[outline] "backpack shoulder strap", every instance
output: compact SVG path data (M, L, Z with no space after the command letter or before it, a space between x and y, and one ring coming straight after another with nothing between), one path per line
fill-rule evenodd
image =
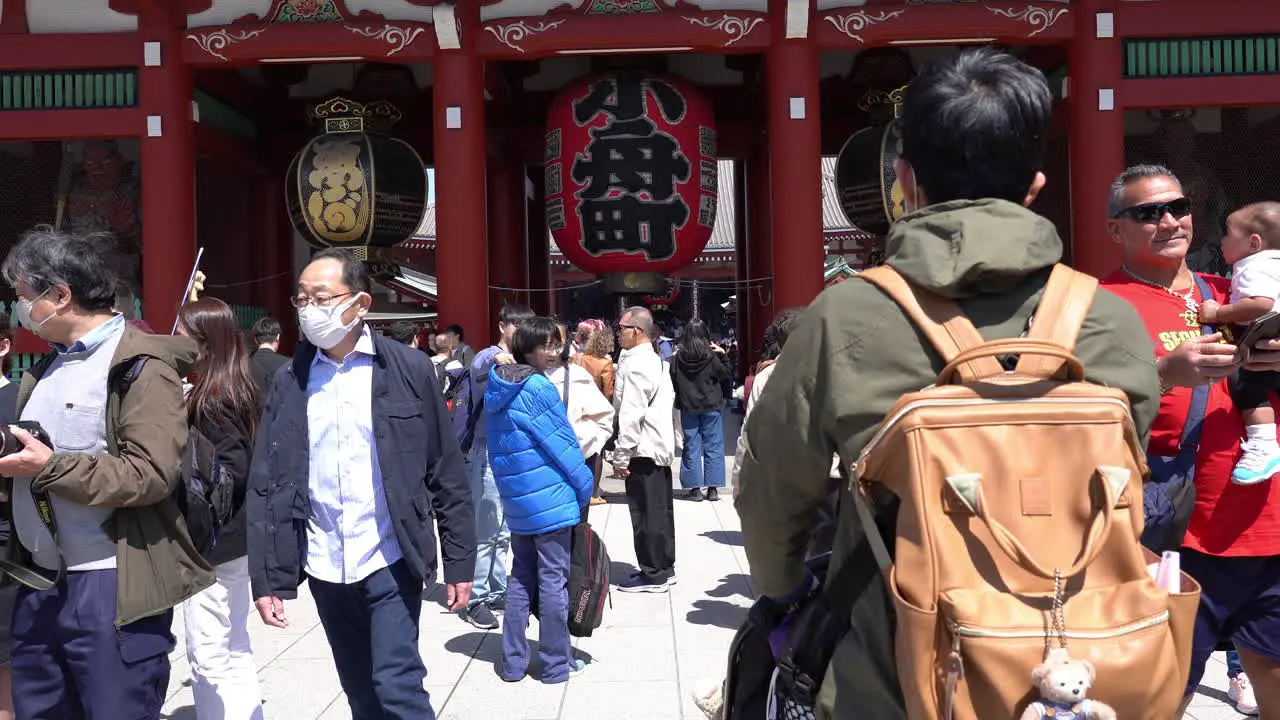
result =
M113 418L118 418L121 403L133 384L140 376L150 356L141 355L136 357L125 367L116 369L109 375L108 386L111 393L114 397L108 399L108 411ZM108 454L115 456L119 455L117 439L114 433L108 431L107 436ZM108 428L118 427L118 423L114 419L108 422Z
M890 296L906 313L933 345L945 362L949 362L963 351L984 344L985 340L955 302L939 295L913 287L906 278L889 265L883 265L863 271L855 276L873 284ZM983 357L962 365L959 369L962 380L969 381L999 374L1004 371L995 357Z
M1063 264L1057 264L1052 270L1033 318L1028 338L1049 341L1061 346L1071 352L1074 348L1080 331L1092 304L1099 282L1095 277L1077 271ZM1052 378L1063 366L1062 360L1047 356L1024 354L1020 358L1016 368L1019 373Z

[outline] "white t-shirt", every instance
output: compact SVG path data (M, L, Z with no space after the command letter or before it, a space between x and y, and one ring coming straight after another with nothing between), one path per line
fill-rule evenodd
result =
M1264 297L1280 301L1280 250L1264 250L1242 259L1233 266L1230 290L1230 303L1235 303L1245 298L1254 297Z

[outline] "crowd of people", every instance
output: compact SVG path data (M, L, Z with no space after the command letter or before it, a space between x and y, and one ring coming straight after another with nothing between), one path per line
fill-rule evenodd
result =
M585 319L572 328L518 305L501 308L491 345L476 352L458 326L427 334L402 323L383 335L368 324L374 288L365 264L342 249L317 252L301 271L292 301L303 340L291 358L279 354L280 323L264 317L245 335L222 300L195 296L179 308L176 336L149 334L114 312L116 279L90 239L39 227L16 244L0 270L18 297L14 319L55 349L14 383L0 380L0 426L7 427L0 472L7 482L0 634L0 718L158 718L168 684L174 608L183 606L197 717L261 719L262 703L249 634L252 607L269 627L289 626L288 605L307 581L354 719L432 718L418 633L425 588L441 580L449 609L478 629L502 629L501 679L561 683L589 669L570 644L567 588L575 529L588 519L606 473L623 480L637 567L615 585L623 593L664 593L677 583L673 470L679 445L681 498L716 502L730 479L761 613L785 619L820 587L808 560L830 553L830 578L850 564L864 569L816 699L820 718L905 718L920 699L906 698L895 662L895 575L890 575L894 500L862 496L849 472L901 396L932 384L946 362L891 296L869 282L847 281L776 317L742 391L747 418L728 472L723 425L735 362L697 318L666 344L650 309L635 305L613 320ZM1212 651L1230 647L1230 699L1242 713L1280 718L1280 483L1280 448L1270 393L1280 368L1280 340L1264 338L1245 352L1235 346L1241 327L1271 311L1280 293L1280 203L1251 204L1229 216L1222 255L1234 264L1231 280L1196 273L1185 262L1194 231L1191 207L1175 174L1157 164L1127 168L1110 187L1109 217L1097 219L1116 245L1116 267L1084 310L1073 350L1086 381L1124 393L1135 438L1148 455L1150 487L1194 490L1167 497L1172 523L1147 504L1147 547L1179 552L1182 569L1201 586L1184 697L1190 701ZM1035 317L1063 245L1053 225L1027 208L1048 180L1041 171L1052 99L1042 74L1011 56L978 49L936 62L912 82L901 109L902 151L896 167L909 211L889 232L887 262L919 294L953 300L984 339L1017 338L1058 317ZM714 718L727 715L717 687L698 700ZM527 632L533 614L539 617L538 663L533 664ZM13 334L0 317L0 355L8 359ZM1022 498L1025 514L1045 514L1034 499Z

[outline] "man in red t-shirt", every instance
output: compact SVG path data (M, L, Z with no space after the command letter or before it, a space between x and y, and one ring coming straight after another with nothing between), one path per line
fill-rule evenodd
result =
M1190 203L1173 173L1159 166L1139 166L1126 170L1113 185L1107 226L1123 257L1123 266L1101 283L1133 305L1143 319L1154 343L1162 394L1160 410L1152 429L1148 453L1161 456L1176 456L1190 408L1193 387L1211 383L1202 431L1195 459L1195 505L1183 543L1182 567L1203 586L1193 643L1192 668L1187 690L1189 702L1203 674L1205 662L1221 641L1234 642L1264 717L1280 718L1280 477L1250 486L1235 485L1230 481L1244 428L1223 379L1236 368L1229 330L1202 337L1197 311L1199 303L1209 299L1223 302L1230 284L1220 277L1203 276L1213 298L1204 298L1185 260L1193 232Z

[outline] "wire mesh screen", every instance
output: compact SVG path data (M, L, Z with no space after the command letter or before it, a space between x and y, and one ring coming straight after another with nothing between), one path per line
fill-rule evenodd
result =
M141 277L140 228L141 224L138 172L138 140L95 141L0 142L0 184L6 191L0 198L0 257L6 256L24 232L38 225L50 225L65 231L99 235L104 253L119 278L118 307L127 314L133 315ZM13 300L13 294L6 284L0 284L0 299Z
M1221 240L1226 231L1226 217L1236 209L1253 202L1277 199L1275 179L1280 171L1280 144L1276 137L1280 124L1280 107L1257 107L1253 108L1229 108L1171 109L1155 111L1129 111L1126 115L1126 164L1155 163L1167 166L1181 181L1185 195L1193 201L1194 236L1187 263L1195 270L1226 276L1231 270L1221 254Z

